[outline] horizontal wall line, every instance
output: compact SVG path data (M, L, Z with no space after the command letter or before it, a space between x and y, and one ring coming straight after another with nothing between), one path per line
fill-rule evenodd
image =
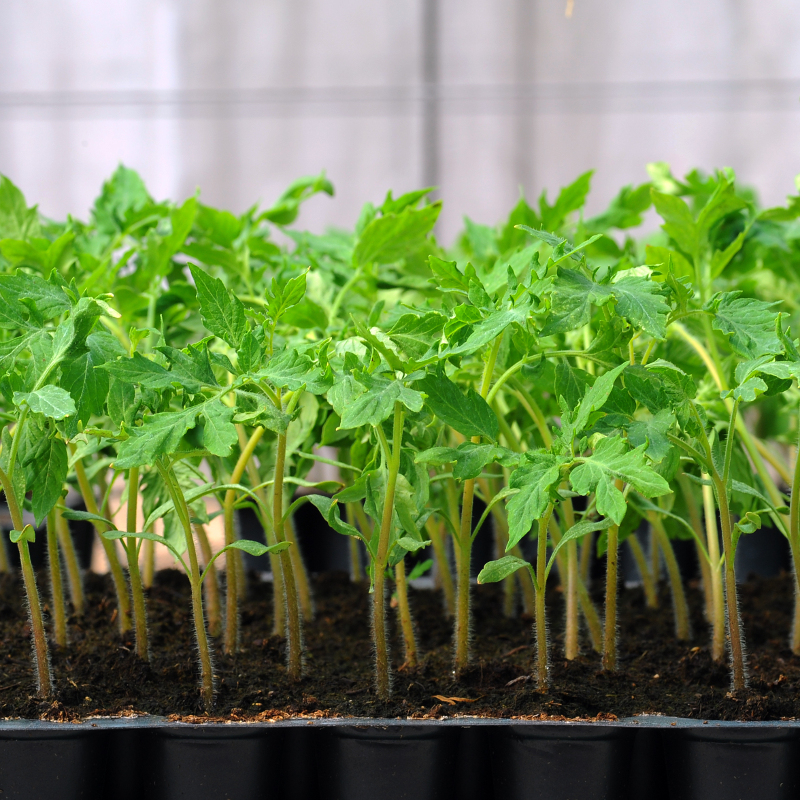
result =
M761 112L800 112L800 79L767 79L759 80L671 81L448 85L291 87L216 89L0 92L0 118L56 118L79 119L109 118L330 117L403 116L421 114L425 103L435 102L440 114L457 116L563 114L647 114Z

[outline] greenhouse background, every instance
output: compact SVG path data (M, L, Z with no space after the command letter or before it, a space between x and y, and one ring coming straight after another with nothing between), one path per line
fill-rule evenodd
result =
M352 224L365 197L378 202L386 192L437 184L445 204L437 233L452 242L465 214L482 222L497 222L523 190L528 197L555 190L586 169L597 168L589 210L600 209L622 183L646 181L646 162L668 160L677 174L693 166L730 166L769 203L782 202L800 168L796 144L800 133L800 6L787 0L765 5L751 0L655 3L548 0L409 0L399 3L352 0L192 0L75 0L61 5L42 0L7 0L0 7L0 26L5 33L0 71L0 168L49 216L87 212L100 185L120 160L141 172L155 197L184 198L200 187L205 203L242 211L258 199L270 203L296 176L327 170L338 195L313 199L304 209L302 223L313 230Z

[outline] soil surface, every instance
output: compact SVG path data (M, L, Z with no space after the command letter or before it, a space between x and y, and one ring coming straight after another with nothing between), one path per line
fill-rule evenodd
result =
M601 671L599 657L585 640L582 656L570 663L563 659L563 601L557 590L548 597L553 685L543 694L529 677L535 658L530 617L504 618L498 585L481 586L474 589L473 663L457 680L452 671L451 627L438 592L410 590L423 664L413 670L402 666L402 645L394 612L389 612L394 660L394 697L390 703L379 703L374 692L367 587L351 583L345 574L329 573L313 578L317 615L305 624L305 677L298 683L288 682L284 665L284 640L272 634L272 586L252 576L242 614L242 651L233 658L216 651L215 668L218 690L215 718L260 720L281 719L292 715L427 718L460 715L496 717L609 718L651 713L706 719L771 720L800 716L800 660L786 646L794 603L792 578L754 579L740 587L740 607L749 650L750 687L732 694L727 666L711 660L700 589L691 583L688 588L694 633L691 642L676 642L668 587L660 586L661 609L646 609L640 589L621 589L619 608L619 669L614 674ZM147 599L152 660L148 665L135 658L132 642L118 637L111 584L107 576L86 575L87 613L70 619L70 646L51 650L57 693L55 701L35 698L28 622L17 577L0 575L0 716L76 720L87 716L144 713L190 718L204 716L197 687L198 672L190 616L189 585L183 574L170 570L159 573ZM40 586L46 586L46 575L40 574Z

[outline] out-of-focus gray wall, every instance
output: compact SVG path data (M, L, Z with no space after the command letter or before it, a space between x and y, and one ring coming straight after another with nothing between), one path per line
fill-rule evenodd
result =
M338 196L311 200L299 221L313 229L353 223L363 200L380 201L386 190L405 191L435 179L445 203L439 232L446 242L456 234L464 213L481 222L495 222L507 212L522 188L529 197L547 188L551 193L586 169L597 168L590 207L600 208L622 184L646 180L645 163L665 159L680 173L691 167L731 166L770 203L793 191L793 177L800 169L800 4L793 0L673 0L666 2L575 0L573 16L567 19L563 0L115 0L4 0L0 7L3 48L0 60L0 166L48 216L86 215L101 182L120 160L141 172L155 196L181 199L200 187L205 202L241 211L255 201L271 202L294 177L327 169Z

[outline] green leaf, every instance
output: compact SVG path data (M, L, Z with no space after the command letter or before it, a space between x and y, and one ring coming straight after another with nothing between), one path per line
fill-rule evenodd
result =
M510 488L520 490L507 503L509 531L509 539L506 549L510 549L529 533L534 521L543 516L551 499L551 492L561 481L561 467L568 463L566 458L543 452L526 454L526 461L511 474Z
M598 512L602 515L611 517L616 524L620 524L625 515L626 505L623 493L614 483L617 479L630 484L644 496L653 497L669 493L669 484L646 463L643 446L630 451L625 440L619 437L601 438L592 455L572 470L570 477L572 487L579 495L587 495L594 491L596 495Z
M68 456L65 442L52 436L47 435L36 450L35 457L28 467L28 487L31 491L31 506L35 519L38 528L61 496L68 473Z
M217 399L203 404L202 411L205 422L203 430L203 442L206 449L213 454L222 457L227 457L231 454L232 450L238 443L238 435L233 421L234 409L227 406Z
M592 305L601 306L612 300L614 296L611 287L601 286L575 270L559 268L551 299L551 315L542 331L543 336L566 332L582 327L590 321Z
M197 290L203 323L209 331L235 349L239 347L248 328L244 307L239 299L229 293L222 281L209 275L198 267L189 265Z
M243 373L254 372L261 366L264 354L261 343L252 331L248 331L243 337L237 354L239 368Z
M332 385L332 378L329 382L319 368L314 366L313 362L308 355L300 353L294 348L288 348L275 354L257 375L265 377L277 387L282 388L287 388L294 391L305 385L307 391L316 394L325 392Z
M80 521L97 522L109 527L109 528L116 531L116 527L111 520L100 515L89 512L73 509L65 508L61 510L61 514L65 519L73 521Z
M175 383L181 382L179 376L173 374L158 363L147 358L136 351L131 358L124 357L99 365L98 369L106 371L120 382L130 384L137 384L145 388L155 390L161 390L169 388ZM191 388L196 392L201 387L195 383Z
M655 338L662 340L666 338L666 322L670 309L662 293L661 286L647 277L630 275L612 283L611 289L616 299L616 312L627 320L635 327L641 329Z
M23 531L11 530L9 533L10 539L12 543L18 543L21 539L30 543L35 543L35 529L30 524L24 526Z
M186 432L195 426L200 407L194 406L183 410L158 413L145 418L143 426L132 429L129 438L120 444L114 468L119 470L153 464L157 458L177 451Z
M69 393L62 388L51 385L46 385L40 389L30 392L15 392L13 398L15 405L20 406L24 403L35 413L40 413L49 418L56 420L60 420L77 413L76 406Z
M281 542L271 545L266 545L262 543L245 539L239 539L225 546L220 552L231 549L240 550L254 556L261 556L271 552L278 553L286 550L291 546L291 542L287 541Z
M482 436L495 441L499 432L499 425L496 415L483 397L469 387L465 393L442 373L429 374L415 384L419 389L427 395L426 404L441 421L467 437Z
M413 314L403 314L389 332L389 337L404 353L409 358L419 361L435 356L441 339L446 317L436 312L431 312L420 316Z
M407 256L421 245L428 233L432 230L441 210L441 201L417 209L407 208L399 214L390 214L373 219L367 226L360 236L354 252L354 262L356 266L364 266L372 263L389 264Z
M507 555L497 560L487 563L480 572L477 579L478 584L492 583L501 581L521 568L531 567L528 562L512 555Z
M435 256L431 255L429 258L429 265L434 276L430 282L436 286L442 291L447 292L459 292L467 294L469 290L469 279L459 270L455 261L445 261Z
M0 176L0 239L13 239L26 240L40 235L40 228L37 207L28 208L22 192L5 176Z
M474 353L496 339L513 323L522 324L526 321L530 305L522 304L511 309L494 311L473 327L472 331L465 341L448 350L446 355L461 355Z
M399 402L415 413L423 408L423 397L421 393L407 387L401 382L396 380L392 381L375 376L368 377L364 375L364 381L368 380L367 391L353 399L350 405L344 409L341 418L340 429L349 429L367 425L376 426L391 416L394 411L395 402Z
M715 315L712 324L714 329L730 335L730 347L738 354L746 358L754 359L763 355L781 353L783 349L776 332L776 324L778 313L773 309L780 303L776 302L769 303L752 298L742 297L740 290L717 295L706 304L706 308L713 310Z
M66 435L72 439L78 432L78 423L85 425L92 415L102 413L109 389L109 378L107 373L95 368L98 364L97 355L90 350L80 355L62 362L60 385L71 395L76 407L76 414L70 418L66 428Z
M699 231L688 205L681 199L675 196L657 191L652 189L652 198L657 212L666 221L662 228L677 244L683 252L695 259L698 257L699 243Z
M363 538L362 534L353 526L345 522L341 519L339 503L334 499L321 495L308 495L308 501L318 509L323 517L333 530L343 535L354 536L358 538Z
M579 433L587 426L591 414L601 409L608 399L610 395L616 380L628 365L624 363L598 377L592 387L588 389L579 406L574 423L574 432Z
M645 446L645 452L654 462L659 463L668 455L672 445L667 437L669 431L676 422L676 416L668 409L662 409L648 420L638 420L632 423L627 429L628 439L634 447Z

